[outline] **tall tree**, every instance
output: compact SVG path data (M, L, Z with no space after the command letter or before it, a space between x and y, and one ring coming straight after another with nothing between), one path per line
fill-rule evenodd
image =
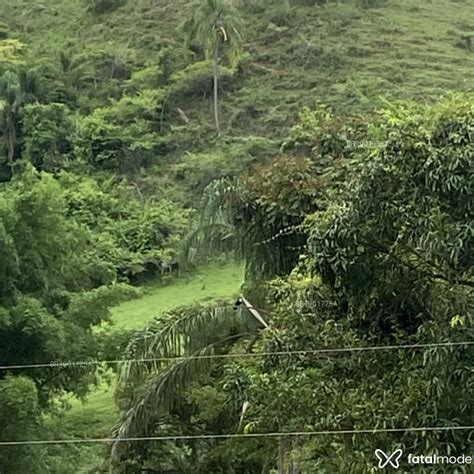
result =
M234 9L230 6L226 0L198 0L191 18L184 22L182 26L189 42L196 41L202 46L205 55L207 59L213 59L214 105L214 118L217 132L219 135L221 131L220 127L218 95L219 77L219 64L221 57L229 62L234 68L238 61L241 51L241 35L239 29L239 20L238 15Z
M122 417L115 433L116 440L112 447L112 462L120 462L134 451L132 443L122 441L129 438L152 434L168 421L171 413L183 406L185 393L192 385L209 377L210 370L219 364L211 356L230 352L240 342L247 341L246 348L251 348L250 342L263 326L267 328L267 324L258 311L245 299L241 298L236 306L230 304L210 306L181 307L152 321L132 338L124 355L124 361L120 366L117 391L117 399L122 410ZM137 360L144 360L141 364L133 363Z
M18 74L9 70L0 77L0 120L4 142L7 154L7 162L13 175L15 155L18 138L21 109L24 104L33 100L37 93L38 88L36 77L31 73L25 70L21 70Z

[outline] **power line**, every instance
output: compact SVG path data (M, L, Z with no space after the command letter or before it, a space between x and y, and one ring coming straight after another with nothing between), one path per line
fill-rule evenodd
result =
M474 341L465 341L463 342L454 342L398 345L370 346L339 348L330 348L310 350L245 353L212 354L206 355L168 357L114 360L90 361L53 361L48 363L2 366L0 366L0 371L28 369L52 368L59 367L74 367L95 366L103 364L116 365L123 363L140 363L167 362L187 360L206 359L227 359L278 356L330 354L357 352L422 349L462 346L470 346L474 345Z
M398 432L424 432L461 431L474 430L474 426L448 426L446 427L424 427L369 429L353 430L334 430L312 431L288 432L253 433L233 434L204 434L198 435L154 436L147 437L109 438L75 439L45 440L15 441L0 442L0 446L44 445L63 444L100 443L131 442L183 440L218 439L247 438L281 437L284 436L319 436L323 435L328 436L332 435L357 434L400 433Z

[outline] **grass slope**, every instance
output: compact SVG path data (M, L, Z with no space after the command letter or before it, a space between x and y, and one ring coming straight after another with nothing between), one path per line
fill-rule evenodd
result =
M236 296L243 281L243 265L231 262L223 264L216 264L202 268L190 277L178 279L165 286L152 286L145 288L143 297L122 304L113 310L112 320L115 324L110 327L120 329L139 329L148 321L166 311L182 305ZM114 400L114 376L109 376L97 389L90 393L84 402L74 398L68 401L71 407L60 419L48 418L47 424L52 430L64 433L66 438L98 438L109 437L118 414ZM58 447L51 451L61 463L65 460L71 463L78 474L97 472L105 456L103 452L105 448L101 445L80 445L76 447Z
M139 329L153 318L168 310L184 305L236 296L243 281L243 265L235 263L227 263L222 265L215 264L207 267L201 268L198 272L187 279L179 279L169 285L161 287L156 286L145 288L145 293L143 297L122 304L113 310L112 320L115 324L110 328L125 329ZM84 403L77 399L70 399L71 408L61 422L62 429L72 437L100 437L108 435L117 415L113 395L113 379L108 383L104 380L101 386L91 393Z
M131 329L140 328L151 319L163 312L178 306L193 304L197 302L210 301L222 298L230 297L237 294L239 288L243 281L243 268L240 264L228 263L224 265L214 265L200 269L196 274L188 278L181 278L166 286L152 286L144 289L145 293L142 298L123 303L112 311L112 319L115 327L122 329Z
M284 0L264 2L252 0L235 0L243 18L246 57L242 61L241 70L230 86L224 87L222 104L224 124L227 128L227 136L240 137L251 135L281 138L294 122L302 105L329 103L341 110L359 111L381 105L380 96L396 99L432 100L446 91L474 90L474 49L462 44L462 36L474 35L474 2L467 0L386 0L377 8L360 9L358 0L330 1L322 5L304 6L312 1L292 0L293 7L287 7ZM133 71L159 62L160 51L169 46L173 51L171 63L163 65L175 74L183 65L183 39L176 26L191 13L192 2L188 0L130 0L113 12L97 15L86 12L85 2L76 0L11 0L0 4L0 17L8 26L11 38L19 38L27 44L27 56L58 62L59 51L71 48L78 53L97 58L108 56ZM179 105L190 119L188 127L176 127L175 134L185 133L194 136L195 140L187 140L174 151L180 157L192 143L192 151L199 147L204 150L215 147L210 99L197 92L194 96L184 95Z

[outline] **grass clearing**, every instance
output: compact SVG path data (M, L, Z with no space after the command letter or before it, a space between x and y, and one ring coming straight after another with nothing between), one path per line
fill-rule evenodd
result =
M238 294L239 288L243 281L243 265L232 262L224 264L214 264L200 269L190 277L182 277L164 286L149 286L144 288L144 296L124 303L115 308L112 312L113 327L121 329L131 329L140 328L153 318L166 311L176 307L200 302L211 301L233 296Z
M239 289L243 281L243 264L234 262L228 262L224 264L213 264L199 269L196 273L189 276L176 279L165 286L151 285L144 288L144 293L142 297L124 303L113 309L111 330L118 329L141 329L148 321L164 312L179 306L187 305L199 302L209 302L238 295ZM90 393L84 402L75 398L69 401L71 407L64 417L49 421L53 426L59 423L61 431L66 432L68 437L75 437L84 438L108 436L118 414L114 401L114 380L112 375L111 383L104 382L95 390Z

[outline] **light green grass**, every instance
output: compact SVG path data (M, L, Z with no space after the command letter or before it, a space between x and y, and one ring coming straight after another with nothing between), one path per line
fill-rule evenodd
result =
M69 401L71 408L61 420L61 426L62 430L72 437L100 437L110 435L111 429L117 417L118 412L115 405L114 398L114 387L104 382L88 396L85 402L79 400L74 398Z
M237 295L243 280L243 265L232 262L221 265L216 264L203 268L189 278L180 278L173 283L165 286L151 286L144 289L145 293L143 297L123 303L112 311L112 320L115 328L126 329L140 328L153 318L166 311L179 306L192 304L197 302L210 301Z
M180 278L165 286L151 285L144 288L144 295L140 298L123 303L112 311L112 320L114 324L110 326L111 330L118 329L139 329L153 318L176 307L201 302L233 297L238 294L243 278L243 265L233 262L222 264L215 264L202 268L187 278ZM114 381L112 376L112 384L103 383L87 397L84 402L74 398L69 401L71 408L63 418L59 421L62 431L67 433L69 437L101 437L109 435L118 413L114 401ZM57 420L49 420L54 424Z

